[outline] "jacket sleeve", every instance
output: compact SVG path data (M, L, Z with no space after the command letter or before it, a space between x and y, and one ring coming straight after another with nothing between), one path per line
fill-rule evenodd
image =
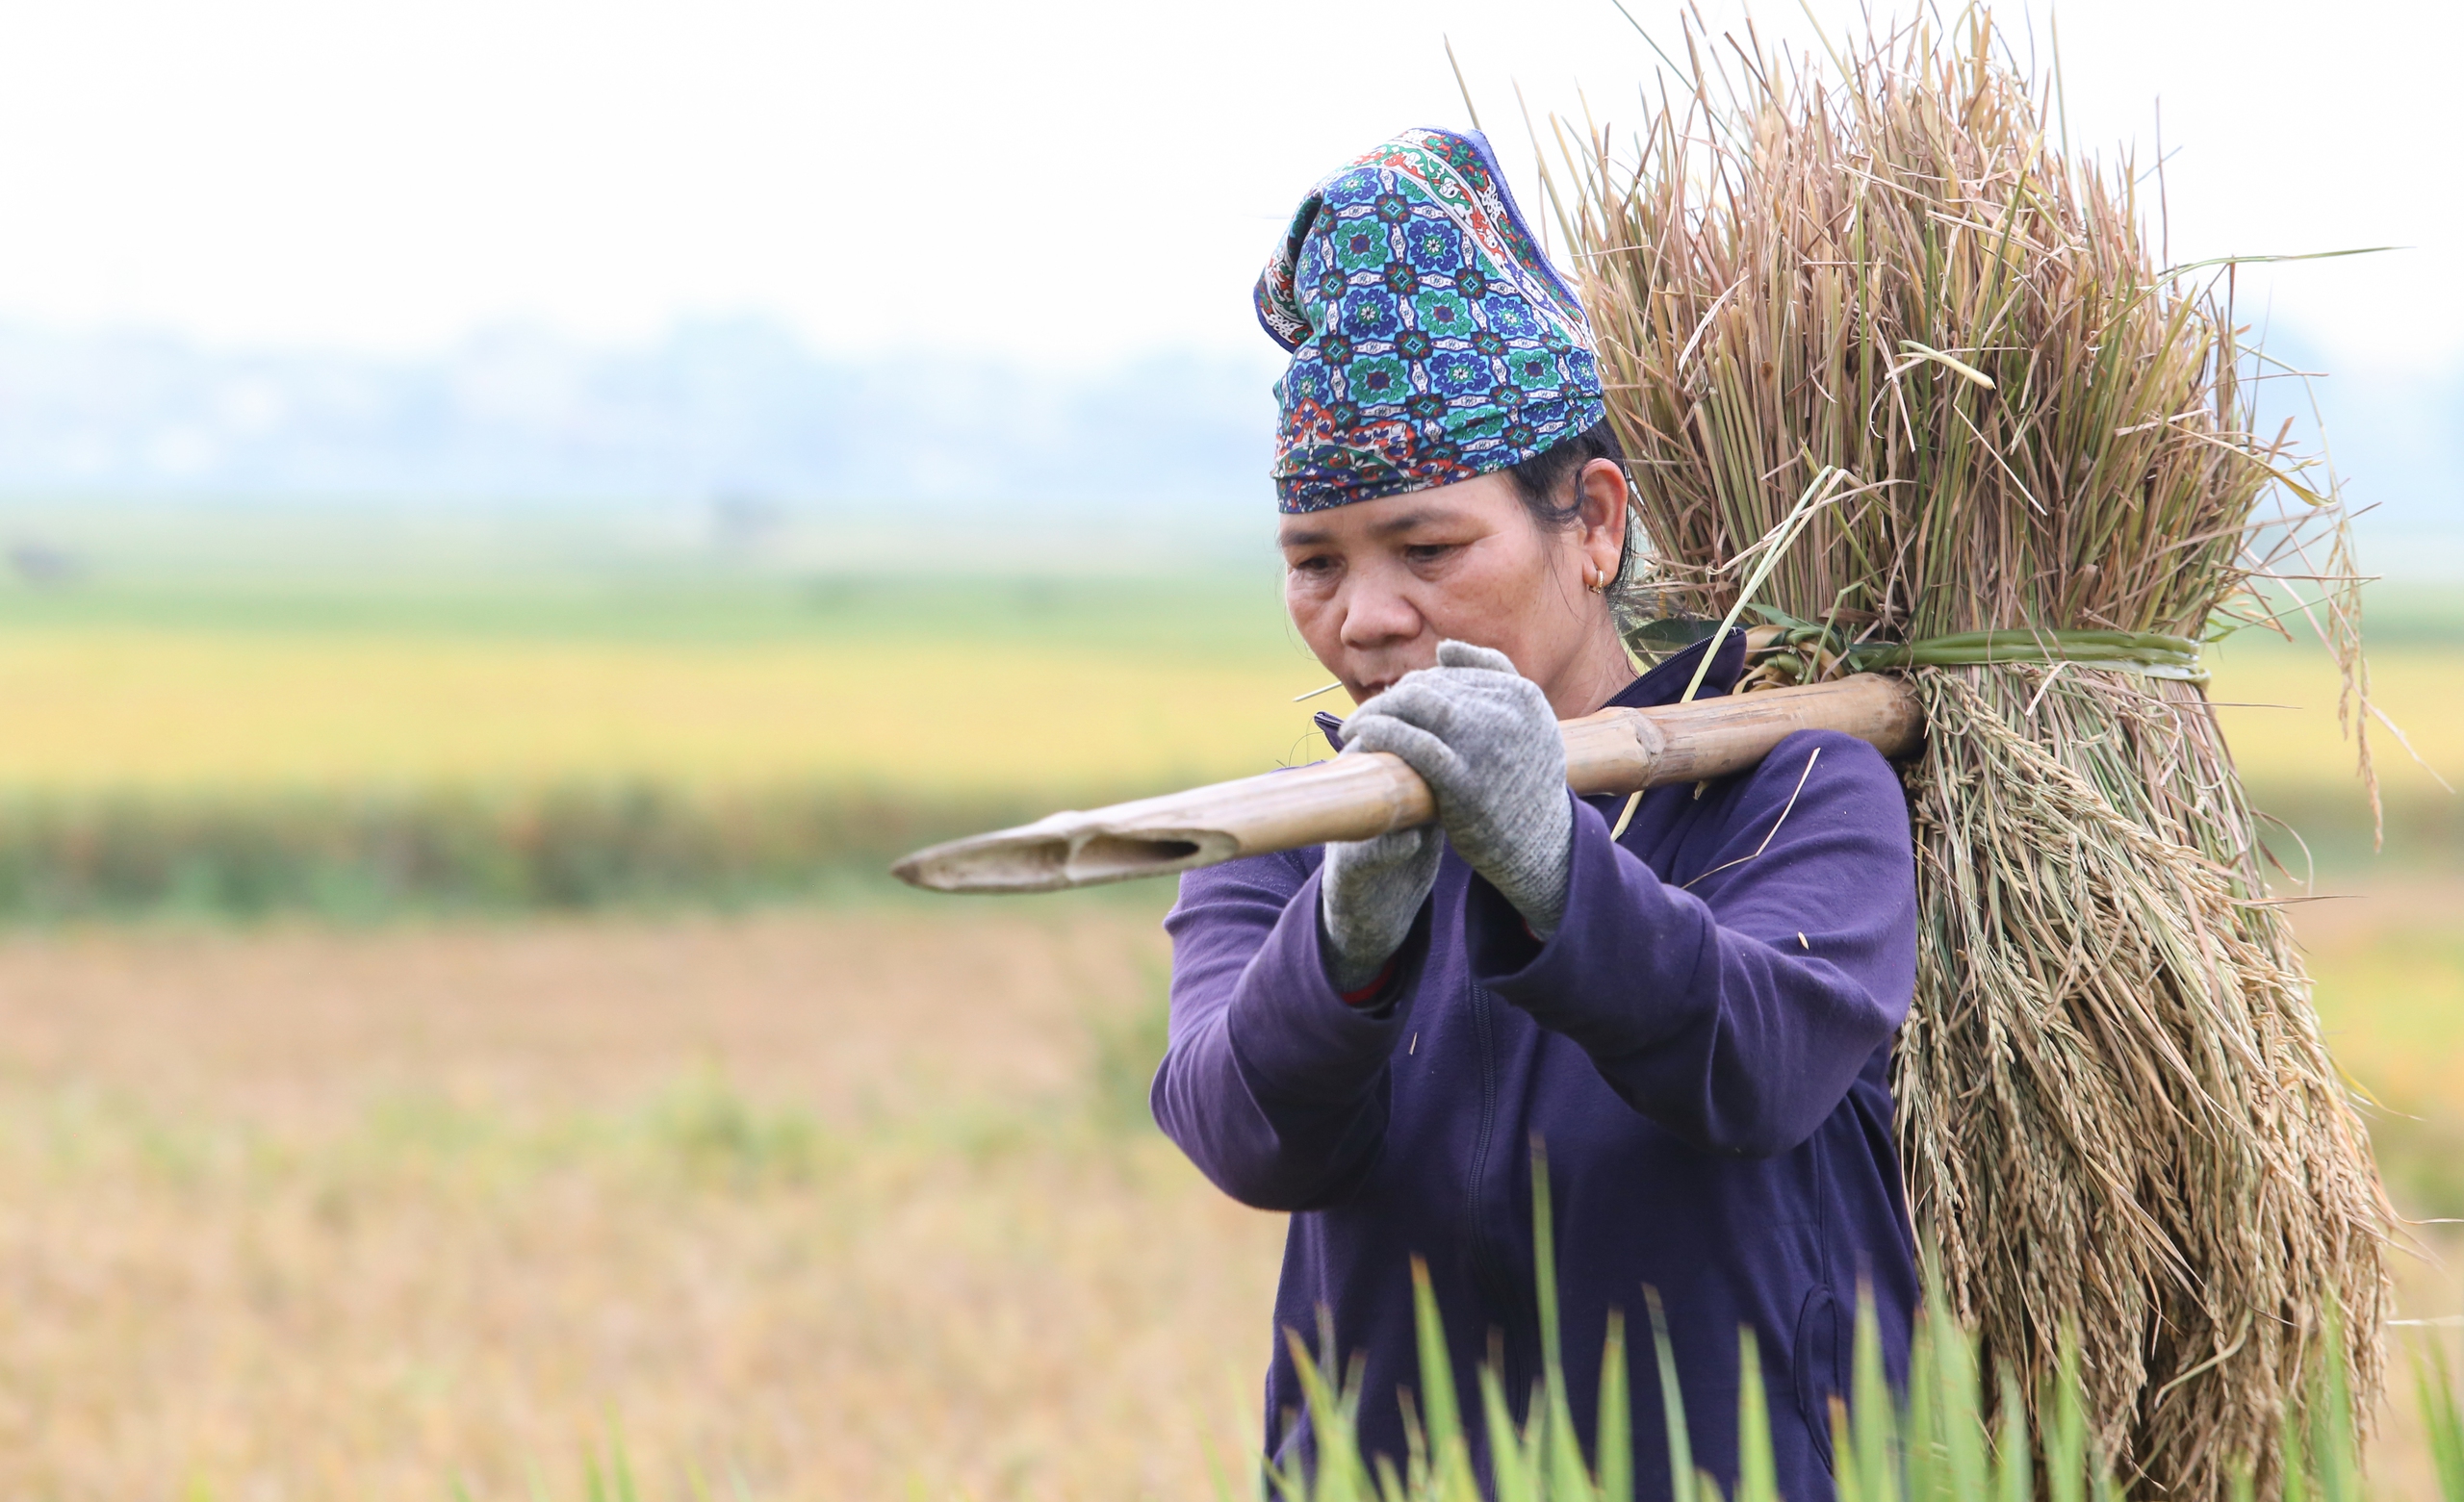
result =
M1702 1149L1747 1157L1782 1154L1806 1141L1845 1097L1857 1075L1905 1018L1914 984L1913 850L1904 796L1887 763L1866 744L1835 732L1801 732L1786 739L1743 782L1697 877L1681 888L1614 843L1600 813L1577 802L1567 917L1545 944L1537 941L1494 888L1476 878L1467 901L1468 955L1474 979L1585 1050L1604 1078L1631 1107Z
M1166 926L1174 942L1168 1045L1149 1097L1157 1122L1207 1177L1233 1198L1259 1209L1293 1210L1326 1208L1353 1193L1376 1161L1389 1116L1388 1068L1427 948L1430 915L1426 903L1397 957L1384 994L1403 999L1390 1008L1366 1010L1346 1004L1328 980L1321 950L1319 875L1302 855L1268 855L1187 874Z

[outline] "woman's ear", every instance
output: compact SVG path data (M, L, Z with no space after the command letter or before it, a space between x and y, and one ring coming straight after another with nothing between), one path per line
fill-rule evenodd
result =
M1622 562L1628 521L1628 489L1625 473L1613 461L1596 458L1587 463L1578 478L1582 549L1586 555L1587 571L1614 578Z

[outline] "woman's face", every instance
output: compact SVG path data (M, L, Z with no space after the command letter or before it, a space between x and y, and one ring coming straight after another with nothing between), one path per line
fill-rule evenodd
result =
M1546 692L1560 717L1588 713L1629 681L1631 672L1604 598L1587 588L1603 571L1616 571L1624 541L1626 485L1615 464L1595 459L1571 480L1583 507L1576 527L1544 530L1529 515L1507 473L1497 471L1447 486L1283 519L1278 539L1286 561L1285 595L1290 616L1316 655L1360 703L1410 672L1434 664L1438 642L1454 639L1501 650Z

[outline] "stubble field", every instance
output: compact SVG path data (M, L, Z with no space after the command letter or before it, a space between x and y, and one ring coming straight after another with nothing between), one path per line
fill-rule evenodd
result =
M570 921L478 928L19 936L0 951L0 1491L23 1496L438 1497L578 1496L618 1445L645 1496L1082 1498L1209 1495L1208 1461L1247 1441L1281 1223L1225 1202L1141 1120L1163 953L1149 905L1118 902L958 915L911 909ZM2464 1080L2464 1027L2387 988L2352 993L2332 1019L2356 1068L2439 1094ZM2313 944L2327 986L2380 975L2373 953L2390 929L2346 919ZM2464 1310L2454 1267L2442 1260L2406 1263L2403 1313L2433 1320ZM2421 1463L2400 1410L2379 1468L2392 1481Z
M0 1491L14 1496L421 1497L584 1494L588 1455L620 1446L645 1495L795 1497L1192 1496L1205 1486L1204 1455L1244 1441L1279 1227L1219 1198L1138 1121L1158 945L1147 914L1113 905L1047 915L798 914L363 933L72 935L0 944Z

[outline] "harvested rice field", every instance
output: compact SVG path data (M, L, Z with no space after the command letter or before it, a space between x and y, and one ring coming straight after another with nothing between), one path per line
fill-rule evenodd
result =
M0 1492L17 1496L442 1497L458 1481L475 1496L581 1495L585 1453L620 1441L648 1496L684 1496L694 1474L756 1496L1189 1496L1203 1484L1204 1444L1243 1438L1279 1227L1219 1199L1137 1120L1160 946L1149 917L1111 910L932 918L878 915L330 935L96 934L12 942L0 959Z
M696 1478L756 1497L1179 1498L1207 1493L1206 1448L1227 1454L1248 1437L1281 1225L1223 1201L1140 1121L1164 951L1153 904L1117 899L359 931L96 929L0 941L0 1491L10 1495L422 1498L583 1495L588 1459L618 1442L646 1497L690 1496ZM2303 919L2343 1057L2409 1110L2464 1098L2451 915L2464 892L2451 887L2312 905ZM2404 1314L2436 1318L2464 1309L2452 1262L2408 1264ZM2402 1413L2379 1463L2391 1482L2418 1472Z

